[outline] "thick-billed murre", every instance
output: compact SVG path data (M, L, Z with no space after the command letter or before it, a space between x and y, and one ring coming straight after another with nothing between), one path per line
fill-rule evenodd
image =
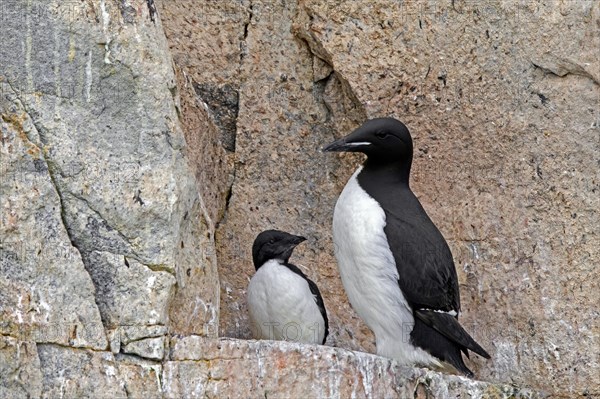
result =
M440 367L444 361L468 376L473 375L462 359L461 352L468 356L470 350L486 358L491 357L458 323L460 304L458 280L451 252L443 236L428 216L409 186L409 179L413 153L412 137L403 123L393 118L379 118L368 121L347 136L326 146L322 151L359 152L367 155L366 161L351 177L337 200L333 218L333 236L336 257L343 284L352 306L375 334L378 354L395 359L405 364Z
M250 319L254 338L259 339L282 340L318 344L324 344L328 334L328 320L322 297L316 284L311 280L297 267L288 261L295 247L307 239L277 230L267 230L259 234L255 239L252 250L253 260L256 272L249 283L247 297Z

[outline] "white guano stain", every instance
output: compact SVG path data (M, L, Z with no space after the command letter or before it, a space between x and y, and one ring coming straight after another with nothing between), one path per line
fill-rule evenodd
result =
M373 398L372 391L372 386L374 381L373 364L372 359L365 357L361 356L357 358L360 368L360 372L362 379L365 397L369 398Z
M17 318L18 323L23 323L23 320L22 313L20 310L21 307L22 309L22 299L23 299L22 295L19 295L18 298L17 308L13 313Z
M160 377L162 373L162 366L160 365L141 365L142 369L148 374L152 371L154 372L156 379L157 392L163 393L161 383L161 379Z
M25 64L27 84L27 93L32 93L34 90L31 60L32 48L32 32L31 25L32 5L32 1L30 0L27 2L26 25L26 32L25 45L26 49L25 56Z
M148 278L147 283L147 287L150 291L154 286L156 281L156 276L152 275Z
M208 307L204 301L198 296L196 296L195 301L194 308L191 314L190 320L194 319L198 314L198 310L202 309L204 313L207 313L208 309Z
M156 310L152 309L150 312L150 316L148 320L148 323L151 324L158 324L158 320L160 319L160 315Z
M209 308L211 316L209 320L205 324L205 331L207 336L210 336L210 330L212 326L216 326L218 323L218 315L216 307L212 306L209 306Z
M40 300L39 303L42 308L48 312L50 312L51 308L49 304L40 296Z
M93 80L92 69L92 49L90 49L88 53L88 60L86 66L85 72L86 76L86 84L85 88L86 100L89 103L91 100L91 89Z
M475 243L470 243L469 245L471 249L473 257L475 260L479 260L480 258L480 256L477 244Z
M109 26L110 22L110 15L106 8L105 0L100 0L100 7L102 16L103 30L106 40L105 46L105 51L104 64L111 64L110 57L110 44L112 40L109 36L108 31Z
M257 361L258 377L262 379L266 375L263 363L263 359L261 356L261 348L260 343L256 346L255 350Z
M106 34L108 27L110 23L110 15L107 11L106 7L105 0L101 0L100 3L101 12L102 16L103 30Z
M55 93L58 98L62 98L61 73L61 37L58 29L54 29L54 47L53 51L54 57L53 63L54 75L55 89ZM60 105L61 101L55 101L54 105L54 109L55 115L59 115L60 109Z
M326 362L332 366L327 370L328 374L328 389L329 387L328 397L334 399L341 399L340 393L340 389L342 380L342 372L341 374L335 365L334 367L335 363L332 358L331 354L328 354L327 358L328 362ZM316 354L315 352L315 357L317 357Z
M105 365L105 374L109 377L114 377L116 376L116 372L115 368L111 365L107 365L106 367Z
M65 390L66 379L62 376L59 378L61 382L60 387L60 397L61 399L64 398Z

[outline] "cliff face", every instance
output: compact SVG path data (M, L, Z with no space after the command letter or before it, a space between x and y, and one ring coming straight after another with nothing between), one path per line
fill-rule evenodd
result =
M598 58L600 9L596 2L467 2L255 1L223 2L178 0L0 1L1 164L0 397L75 397L100 393L113 397L152 397L266 395L367 397L536 396L502 384L512 383L559 396L600 396L598 324L598 185L600 62ZM492 355L491 362L473 358L469 364L484 383L417 369L401 368L389 360L347 350L374 351L373 336L348 305L336 269L329 226L335 200L361 157L322 155L317 149L370 117L395 115L409 126L416 144L412 187L452 247L460 279L464 326ZM252 272L250 245L258 231L275 227L310 238L295 252L296 261L320 287L331 319L329 344L342 349L245 340L249 335L244 292Z

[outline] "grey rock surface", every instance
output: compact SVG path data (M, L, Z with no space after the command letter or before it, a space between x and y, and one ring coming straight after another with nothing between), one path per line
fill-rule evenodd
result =
M78 251L71 244L69 235L62 219L63 213L62 203L53 178L49 171L44 145L40 139L39 132L17 93L9 83L2 81L2 119L0 123L2 134L2 178L0 182L0 193L2 200L0 292L0 334L30 343L31 341L102 349L106 347L107 342L98 307L95 302L95 288Z
M3 334L0 338L0 377L0 397L7 398L23 398L40 397L42 392L42 374L40 370L40 360L38 355L36 343L31 341L27 341L21 338L17 339Z
M118 370L125 383L125 389L129 398L146 398L150 399L159 398L163 398L163 392L161 384L162 372L163 368L162 365L137 357L123 355L119 355L118 360Z
M42 379L43 384L41 397L51 399L60 397L73 398L97 396L116 398L126 398L127 396L124 383L120 376L112 353L58 346L54 344L39 344L37 350L40 361L40 368L43 374Z
M126 397L127 376L147 377L129 358L159 360L165 356L166 333L177 334L190 329L198 334L217 336L219 298L215 254L205 250L212 239L209 220L184 153L185 141L176 110L175 77L164 33L152 2L104 0L85 2L3 0L0 4L2 22L0 52L2 155L1 165L2 235L0 282L0 332L7 343L3 343L2 396L82 397L101 392L109 397ZM29 374L33 377L30 388L20 381ZM193 284L195 276L203 276L203 284ZM191 303L194 311L178 304ZM119 364L124 353L128 354L123 366ZM15 356L15 348L28 350Z
M122 348L123 353L136 355L143 358L160 361L165 357L165 337L163 336L153 338L145 338L125 344Z

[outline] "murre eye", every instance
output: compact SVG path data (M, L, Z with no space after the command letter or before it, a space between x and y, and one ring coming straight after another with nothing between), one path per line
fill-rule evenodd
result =
M388 133L384 131L377 131L375 134L376 137L380 139L384 139L388 137Z

